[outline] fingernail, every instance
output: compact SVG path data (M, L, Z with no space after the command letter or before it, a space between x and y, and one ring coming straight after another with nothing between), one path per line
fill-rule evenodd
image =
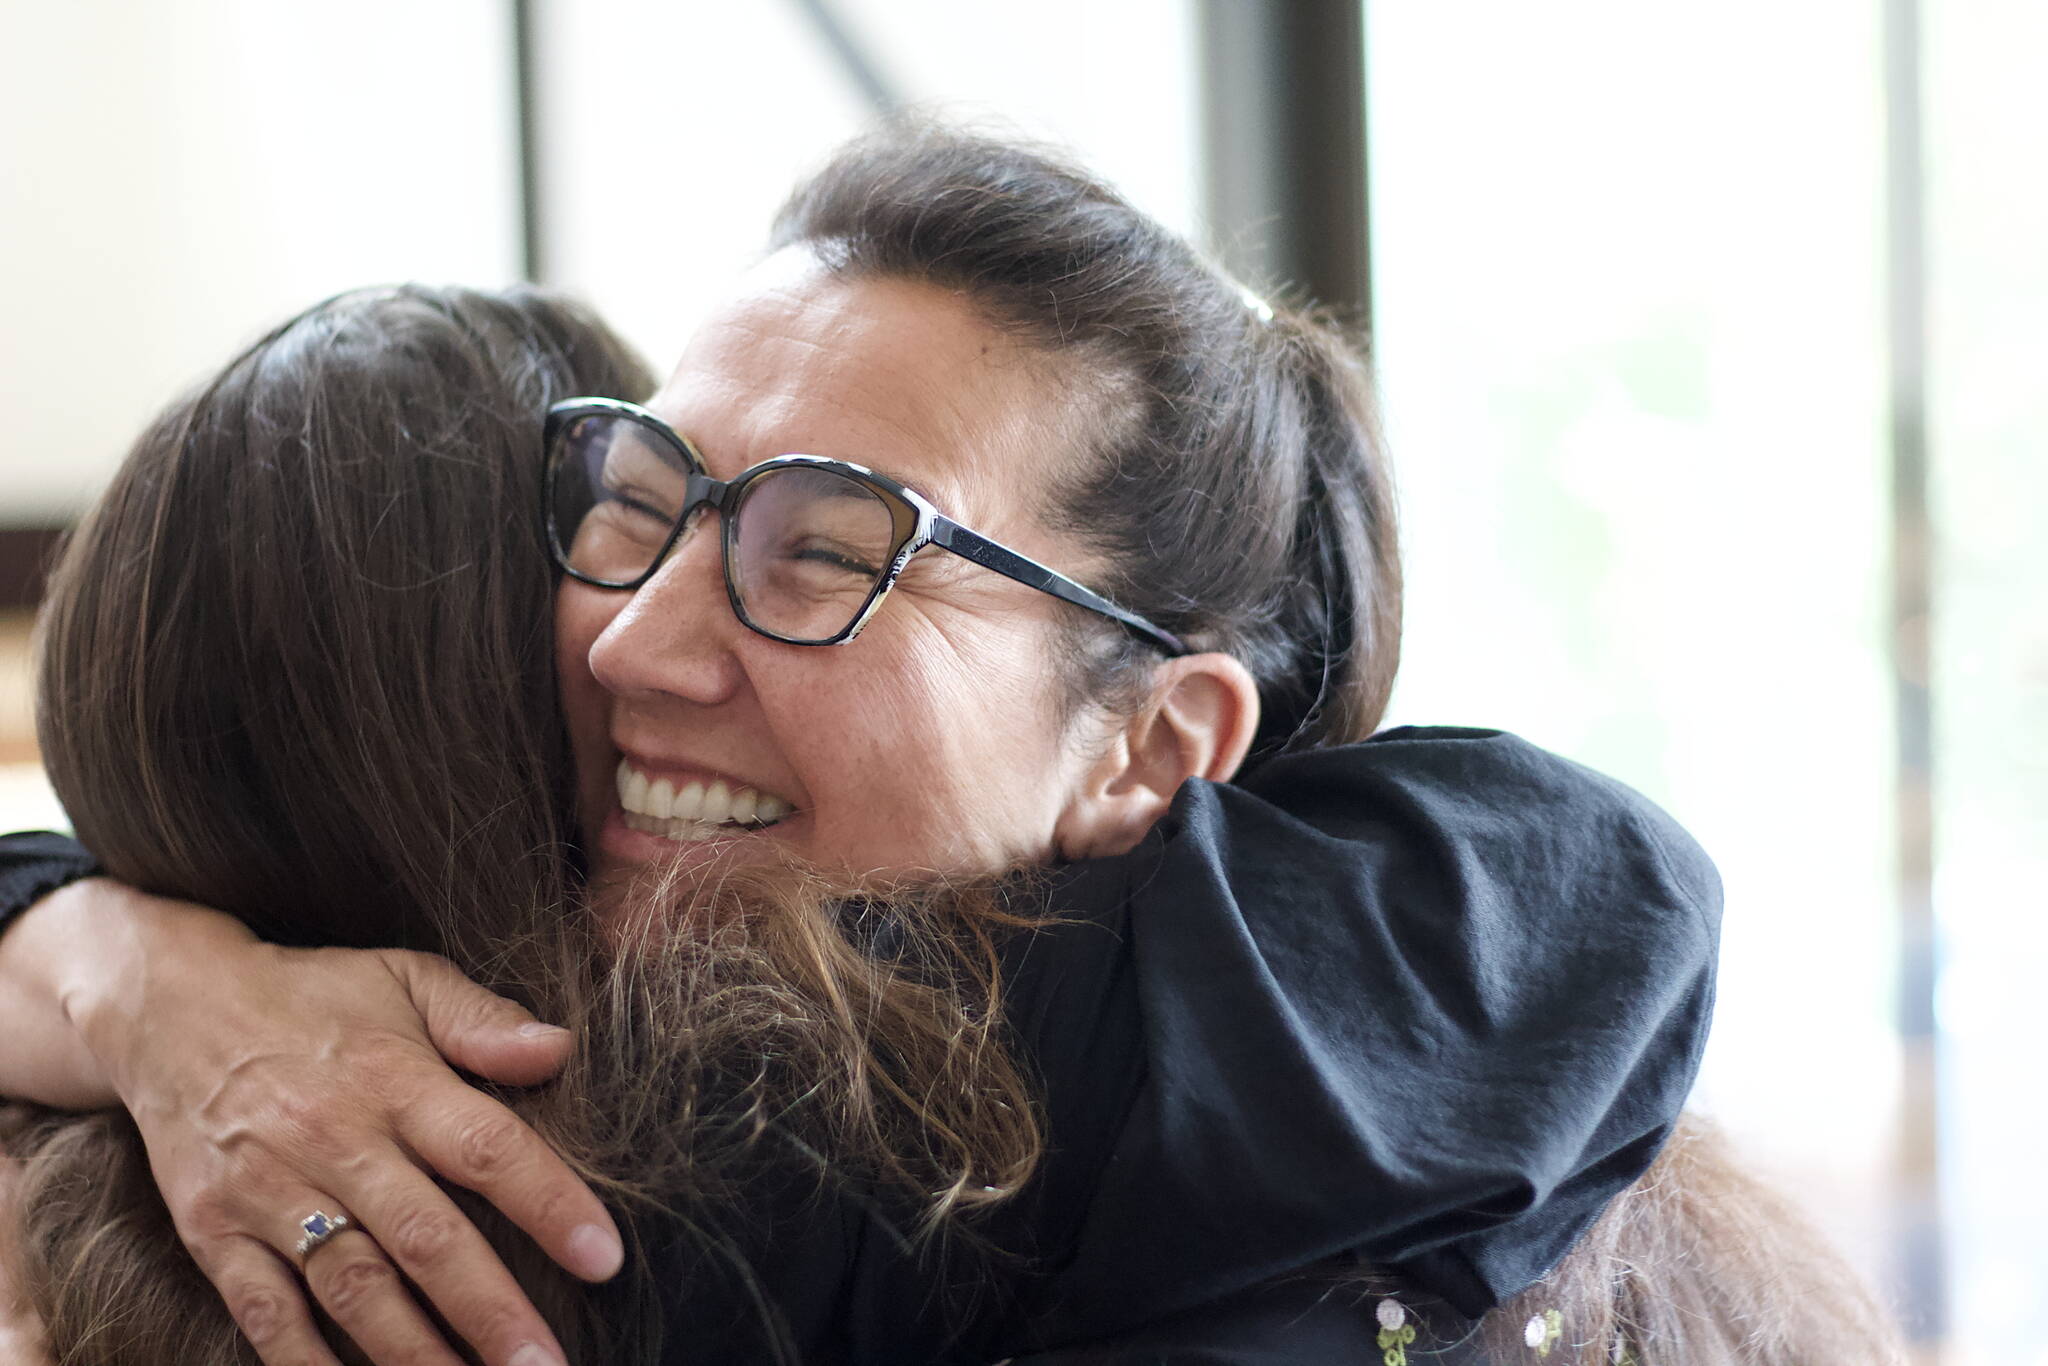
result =
M607 1279L618 1272L623 1262L623 1249L617 1235L599 1225L585 1224L574 1230L567 1243L573 1269L586 1278L596 1280Z
M520 1037L537 1039L568 1035L569 1031L561 1027L538 1022L529 1022L518 1027L516 1032Z
M516 1350L508 1360L507 1366L567 1366L560 1357L537 1343L526 1343Z

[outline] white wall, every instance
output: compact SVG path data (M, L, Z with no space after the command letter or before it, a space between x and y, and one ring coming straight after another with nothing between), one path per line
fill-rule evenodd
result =
M1410 610L1397 719L1501 724L1633 783L1670 808L1718 860L1728 890L1718 1008L1697 1104L1732 1128L1749 1159L1783 1180L1888 1290L1901 1284L1899 1163L1898 922L1890 631L1883 7L1847 0L1684 7L1588 0L1553 7L1490 0L1477 6L1371 5L1369 38L1378 345L1388 427L1403 493ZM2048 1193L2038 1175L2048 1108L2038 1076L2039 988L2048 949L2048 414L2048 187L2048 94L2038 76L2048 12L2034 0L1922 7L1929 265L1930 445L1936 542L1935 661L1941 1174L1952 1366L2048 1365Z
M215 369L249 338L320 297L356 285L407 278L495 285L518 274L516 159L506 6L496 0L352 0L348 4L265 0L0 0L0 405L0 525L30 525L68 517L101 485L147 418L185 385Z
M746 4L642 0L543 0L537 6L550 280L587 296L662 369L672 362L701 314L759 253L772 215L798 178L869 121L873 112L792 0L757 0ZM1192 11L1188 0L1040 0L1030 5L961 5L955 0L838 0L835 8L905 101L1065 144L1157 216L1182 230L1194 228L1197 157Z
M11 416L0 442L0 527L61 521L88 502L152 412L272 323L338 289L406 278L493 286L519 274L517 155L508 4L501 0L0 0L0 396ZM540 0L535 9L551 281L587 294L660 367L677 354L693 320L757 250L772 212L798 176L864 123L870 112L791 0ZM938 0L843 0L839 8L907 97L1066 142L1176 227L1192 227L1196 194L1191 12L1187 0L1044 0L1027 11Z

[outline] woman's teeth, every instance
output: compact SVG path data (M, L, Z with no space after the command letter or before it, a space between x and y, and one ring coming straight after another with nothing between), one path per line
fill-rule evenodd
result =
M625 823L634 830L684 842L713 838L738 827L755 828L773 824L790 814L794 808L785 800L749 787L731 788L722 779L707 786L694 780L678 789L669 779L651 781L628 762L622 760L617 772L618 795Z

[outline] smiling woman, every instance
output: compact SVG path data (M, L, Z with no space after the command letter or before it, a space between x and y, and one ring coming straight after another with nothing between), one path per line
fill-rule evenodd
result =
M755 791L791 813L692 856L741 858L750 840L770 841L836 873L973 872L1126 851L1154 823L1186 776L1225 778L1239 765L1257 724L1257 688L1240 662L1224 652L1188 654L1160 666L1144 744L1132 745L1130 719L1099 708L1062 716L1061 602L977 565L1001 553L1076 567L1095 559L1082 537L1054 532L1040 519L1061 471L1086 468L1059 401L1058 367L995 327L964 293L918 280L846 278L803 249L773 256L702 329L636 429L690 433L674 447L734 481L723 540L680 530L689 507L680 487L655 493L639 441L619 475L662 507L640 530L568 471L588 467L589 454L555 464L556 542L567 576L558 597L560 670L595 856L604 869L676 853L626 820L613 774L645 777L653 795ZM756 564L750 546L779 543L792 495L760 490L792 452L857 458L904 485L936 489L998 543L977 556L913 555L914 506L806 498L841 533L851 514L860 570L815 567L820 527L807 525L804 607L782 604L767 586L790 571ZM842 650L788 650L786 624L806 643L845 643ZM562 435L589 441L588 417ZM678 817L648 804L647 822ZM1141 640L1165 634L1140 621Z
M1669 818L1620 786L1490 731L1373 734L1394 674L1401 608L1390 490L1362 360L1312 314L1262 306L1094 179L1036 151L911 125L848 148L790 201L768 259L703 327L645 412L583 399L554 424L550 545L529 513L488 562L531 593L557 560L553 657L473 672L530 702L557 681L564 728L518 713L571 758L586 893L624 953L701 988L707 1011L590 1052L651 1083L716 1062L728 1089L622 1130L657 1147L738 1131L757 1142L733 1187L755 1237L703 1239L702 1199L633 1263L702 1359L891 1362L1364 1359L1419 1324L1449 1360L1488 1360L1536 1295L1537 1348L1586 1362L1706 1360L1738 1340L1787 1360L1878 1360L1868 1334L1834 1330L1861 1305L1824 1276L1773 1264L1749 1300L1697 1250L1769 1244L1767 1220L1736 1227L1713 1202L1633 1201L1655 1238L1586 1237L1674 1131L1707 1025L1719 891L1710 864ZM424 1173L480 1191L572 1270L605 1277L620 1259L599 1205L548 1149L439 1063L512 1083L546 1076L564 1041L448 971L368 953L282 954L209 913L91 881L37 903L0 942L0 1024L42 1044L42 1071L0 1058L0 1087L105 1102L111 1077L145 1131L181 1232L267 1360L326 1360L289 1271L379 1361L446 1360L426 1304L494 1366L552 1360L546 1329L485 1246ZM356 731L266 703L169 735L109 683L110 726L71 716L66 668L143 678L95 646L93 622L134 634L134 614L85 610L102 579L79 569L51 640L53 728L81 746L165 746L164 820L207 832L175 782L240 786L191 756L273 760L295 741L240 748L244 726L299 725L380 836L417 855L397 881L430 906L466 880L564 876L547 837L501 859L477 832L523 813L553 777L475 802L414 779L415 755L468 763L467 747L397 744L386 775L355 772ZM292 904L295 841L374 882L370 840L339 842L290 793L254 804L274 893L236 892L251 919ZM256 676L318 691L338 678L321 613L256 618L310 650L260 653ZM418 644L372 632L342 659L411 724L469 702L462 685L383 691L377 661ZM842 515L878 489L955 528L921 552L895 515L885 549L861 545ZM6 867L16 909L75 863L30 849ZM764 619L779 584L796 601L850 628L796 638ZM750 504L787 471L823 472L855 494ZM464 615L529 642L538 618L489 593ZM577 424L602 411L635 441L619 454ZM478 590L454 568L405 579L418 592ZM402 821L377 784L390 782L440 815ZM294 1251L314 1210L351 1224ZM794 864L810 897L757 895ZM226 706L210 672L184 670L204 706ZM352 469L361 425L319 451ZM259 402L266 439L307 429ZM314 516L322 501L270 497L268 513ZM229 478L263 479L276 462L226 459ZM194 590L168 603L203 615L224 599ZM417 931L419 918L382 905L390 935ZM1708 1334L1698 1306L1735 1306ZM413 410L387 440L427 430ZM572 1088L570 1114L605 1113Z

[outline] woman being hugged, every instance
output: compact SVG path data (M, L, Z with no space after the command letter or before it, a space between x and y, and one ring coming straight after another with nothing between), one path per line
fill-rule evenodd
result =
M249 1071L222 1095L285 1071L270 1060L297 1042L352 1052L355 1011L446 991L447 964L414 951L452 952L482 969L486 934L511 947L563 918L567 843L557 801L565 765L546 671L545 585L530 573L536 535L518 513L535 480L523 471L527 415L570 387L635 392L639 363L579 308L532 292L500 296L410 289L346 295L281 326L148 430L54 572L40 627L42 745L54 785L107 872L135 886L224 908L235 918L165 906L214 971L152 982L122 1009L143 1022L170 1017L179 998L205 1004L230 1034L247 1031ZM45 1118L23 1142L43 1156L26 1175L36 1235L26 1241L63 1359L92 1347L120 1360L122 1317L82 1331L123 1286L160 1285L185 1311L140 1320L190 1337L126 1345L190 1361L224 1360L218 1299L179 1248L160 1205L133 1203L148 1175L125 1117ZM179 1226L211 1277L240 1296L243 1325L259 1345L283 1330L275 1253L242 1239L207 1240L205 1203L179 1209ZM237 952L305 963L287 1020L256 1020L228 986ZM382 975L323 992L319 945L374 947ZM500 1117L503 1107L479 1094L437 1116L445 1144ZM541 1040L551 1054L501 1058L536 1080L558 1063L562 1041ZM90 1258L65 1261L68 1236L106 1222ZM573 1214L608 1230L611 1221L594 1198ZM197 1149L175 1145L154 1154L165 1172ZM101 944L115 954L148 949L123 933ZM208 1159L215 1172L237 1161L232 1140ZM31 1040L19 1060L42 1061Z
M838 880L885 886L1059 864L1037 895L1070 921L1003 946L1005 1027L1040 1088L1052 1147L1036 1179L991 1213L986 1232L1032 1271L967 1328L920 1321L919 1265L867 1215L804 1232L856 1290L832 1295L819 1350L873 1361L1115 1351L1150 1360L1228 1343L1278 1361L1377 1350L1375 1307L1330 1296L1330 1278L1364 1258L1455 1320L1482 1315L1545 1274L1655 1158L1688 1089L1707 1021L1719 886L1692 842L1638 796L1507 737L1483 732L1396 732L1370 742L1395 672L1400 595L1390 495L1362 364L1329 326L1257 303L1094 180L1031 150L914 126L850 147L791 200L768 260L708 322L648 407L577 402L558 413L550 448L550 550L564 571L555 635L583 846L600 910L646 865L708 890L733 869L801 859ZM405 1106L367 1101L370 1068L329 1058L211 1105L218 1076L246 1073L229 1051L192 1062L205 1014L155 990L149 1031L136 1028L137 983L189 980L201 929L99 884L29 914L0 945L48 1064L0 1080L50 1101L104 1098L107 1068L150 1137L173 1202L214 1216L185 1235L204 1264L239 1246L273 1258L219 1283L247 1327L251 1304L274 1309L269 1359L301 1352L308 1326L279 1264L301 1208L344 1209L364 1291L337 1285L327 1250L305 1263L315 1298L401 1350L419 1342L420 1312L380 1267L380 1248L488 1361L510 1361L518 1315L474 1246L405 1237L427 1166L488 1196L560 1259L601 1275L617 1260L591 1207L523 1131L496 1124L485 1143L433 1143L439 1108L477 1104L420 1053L426 1040L472 1071L517 1081L546 1068L545 1045L445 1024L460 989L355 1032L410 1038ZM266 964L255 1000L320 1054L308 989L349 980L354 967ZM212 1107L246 1140L237 1170L208 1172L189 1118ZM62 927L107 923L150 953L84 953ZM886 958L895 933L889 916L848 916L848 933ZM346 1158L294 1139L265 1116L279 1101Z

